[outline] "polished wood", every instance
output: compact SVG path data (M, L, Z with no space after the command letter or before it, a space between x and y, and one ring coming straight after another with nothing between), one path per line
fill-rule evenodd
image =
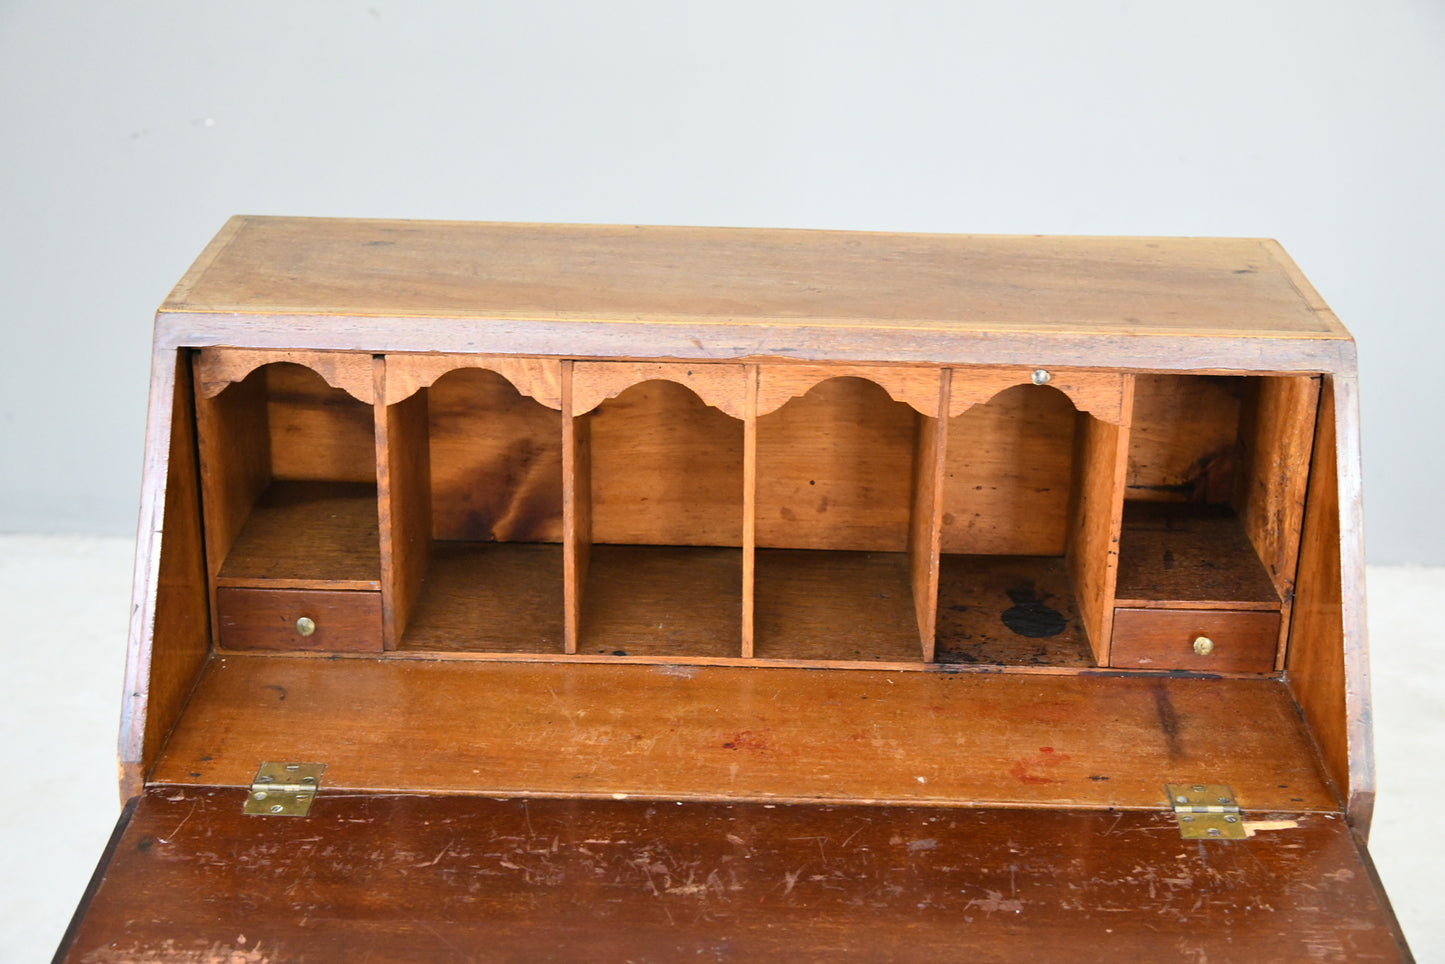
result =
M738 420L745 418L747 388L745 367L740 365L713 365L680 363L596 362L577 362L574 366L574 376L571 415L580 415L592 410L608 399L616 397L629 388L650 380L659 380L684 386L705 403Z
M325 761L332 800L378 791L605 807L613 796L808 809L875 804L926 805L930 819L1038 819L1045 810L1110 824L1060 851L1056 825L1013 823L1007 838L1053 849L1029 868L1103 915L1077 847L1122 856L1148 835L1118 821L1162 817L1164 782L1225 782L1269 826L1365 831L1373 795L1362 597L1355 361L1350 337L1275 243L1244 240L973 238L737 230L475 225L246 218L231 222L157 315L156 369L121 761L127 789L241 786L263 758ZM294 617L291 594L336 592L381 608L353 638L385 652L207 651L206 620ZM967 930L951 929L945 958L974 957L972 911L1006 921L1010 955L1061 956L1017 926L1038 906L988 884L991 843L959 841L969 860L924 869L933 883L956 879ZM1338 912L1303 936L1272 928L1318 908L1318 890L1294 889L1269 906L1272 957L1300 947L1369 956ZM1241 956L1245 932L1205 948L1182 923L1163 946L1125 943L1114 957ZM288 506L277 494L350 488L361 525ZM850 880L847 948L870 948L869 883ZM1244 890L1218 875L1184 884L1192 915ZM359 580L323 560L341 530L358 544L333 555L366 564ZM1299 832L1277 848L1293 861L1332 845ZM1337 877L1379 893L1357 848ZM1219 638L1205 667L1192 654L1194 622ZM1191 847L1219 874L1231 845ZM670 854L695 842L685 827L656 837ZM446 840L407 867L448 866ZM1166 520L1161 532L1124 524L1128 510ZM782 894L803 892L797 866L781 873ZM842 819L829 810L815 822L826 836ZM1131 887L1150 858L1128 860ZM781 942L749 955L788 957Z
M1141 373L1136 376L1130 437L1127 496L1131 501L1230 502L1235 492L1236 469L1239 459L1239 427L1244 379L1233 377Z
M442 376L425 391L427 418L424 438L430 458L432 536L439 540L479 541L561 542L563 526L562 416L557 411L519 392L507 379L489 370L462 368Z
M757 549L754 655L771 659L842 660L920 661L923 655L908 556L904 553L774 549Z
M222 587L217 594L218 643L221 647L232 650L264 650L338 652L378 652L382 650L382 605L380 592L255 589ZM311 619L315 630L308 636L298 632L298 620Z
M564 636L563 551L558 544L435 542L431 547L428 571L398 647L405 651L423 652L562 653Z
M773 413L758 417L757 542L758 547L904 552L908 540L917 413L908 405L893 401L881 386L858 377L825 380Z
M1123 380L1125 376L1118 372L1099 372L1068 370L1056 373L1045 369L982 367L958 369L955 385L950 394L949 415L957 417L974 406L986 403L1005 391L1022 386L1049 387L1065 395L1076 409L1111 424L1125 424L1131 419L1125 401ZM1043 382L1035 382L1035 372L1043 372Z
M434 354L408 354L396 353L386 357L387 377L384 398L388 406L403 401L420 390L431 386L441 377L457 370L478 369L493 372L501 376L519 393L551 409L562 410L560 360L554 359L456 353Z
M939 563L942 541L941 533L944 510L944 488L945 456L949 426L947 415L950 373L945 371L942 377L936 415L917 419L917 442L913 470L914 487L910 518L908 549L911 585L923 659L929 662L934 660L939 584Z
M155 356L151 378L151 402L146 427L145 462L130 632L132 640L147 639L148 645L128 648L119 745L120 784L123 800L139 792L159 750L175 724L210 654L210 582L203 544L199 466L197 458L191 360L186 352L166 351Z
M635 384L598 406L588 418L591 484L578 495L589 499L594 543L740 547L743 541L745 423L707 404L686 386L675 382L654 380Z
M383 612L383 641L386 649L396 649L404 636L428 567L432 529L431 464L428 429L429 421L428 393L423 389L394 404L379 403L376 415L377 438L379 543ZM378 398L385 398L388 373L384 362L377 360Z
M282 588L381 589L380 552L376 485L366 483L294 482L273 482L259 498L216 576L216 585Z
M509 795L755 800L1160 809L1165 782L1229 782L1246 810L1338 813L1339 802L1322 775L1309 736L1287 688L1277 679L870 670L589 662L408 659L231 654L213 659L151 777L163 784L250 785L262 746L271 757L328 763L325 784L337 790L394 790ZM911 610L904 581L901 610Z
M151 791L140 801L99 873L87 916L70 933L58 961L271 960L410 962L421 960L798 960L883 961L1151 960L1408 961L1398 925L1367 870L1368 860L1342 820L1304 815L1285 830L1258 830L1246 840L1184 846L1170 816L1154 813L739 805L322 794L308 819L243 817L239 790L198 787Z
M1025 385L1009 388L949 419L944 489L941 547L947 553L1035 555L1063 555L1068 541L1068 512L1073 489L1076 413L1068 398L1052 388Z
M1116 597L1120 605L1148 608L1186 603L1192 608L1254 609L1280 611L1280 599L1236 513L1226 505L1212 505L1127 502L1125 506Z
M754 654L755 640L755 622L757 498L757 399L759 373L757 366L748 366L746 376L743 453L742 581L742 604L740 638L742 656L751 658Z
M1186 670L1201 672L1271 672L1274 668L1280 621L1279 611L1235 611L1216 609L1144 609L1120 608L1115 610L1110 664L1117 668L1131 667ZM1200 654L1194 644L1202 637L1211 641L1212 651Z
M270 436L270 471L277 479L376 482L374 405L369 401L359 401L346 392L327 385L315 371L285 362L261 369L266 380L266 423ZM368 372L373 362L367 361Z
M732 548L614 545L596 544L592 549L581 613L582 626L577 652L618 655L691 656L736 657L742 655L742 550Z
M1061 556L1047 557L944 554L941 560L935 659L944 664L1063 667L1093 667L1097 664L1081 619L1068 568Z
M1102 339L1115 335L1249 335L1315 341L1348 339L1336 318L1302 299L1287 257L1271 242L1252 239L1071 238L1028 236L977 236L669 227L495 224L248 217L230 225L225 243L197 263L162 306L163 313L230 311L244 315L364 315L388 319L389 326L404 329L415 319L442 316L506 321L588 318L643 328L724 318L739 328L806 326L826 338L833 330L869 326L916 332L917 340L952 326L992 332L1061 331Z
M941 386L941 371L934 368L840 365L771 365L760 368L758 400L758 415L772 414L792 399L806 395L821 382L840 377L864 379L884 389L892 399L908 405L921 415L936 417Z
M1070 534L1067 558L1082 621L1097 664L1108 665L1113 616L1120 551L1120 537L1131 425L1115 425L1080 413L1076 438L1074 498L1071 507ZM1123 411L1132 411L1134 380L1131 375L1123 380Z
M244 380L255 370L267 365L285 363L303 367L319 375L328 386L343 391L358 401L371 406L375 397L371 358L363 354L339 352L299 351L260 351L237 349L201 351L198 356L196 393L203 398L213 398L229 385Z
M1367 833L1374 785L1371 746L1362 730L1368 727L1369 697L1360 644L1348 645L1354 622L1363 618L1362 586L1346 587L1342 579L1345 551L1357 551L1358 534L1344 527L1343 514L1358 520L1358 505L1351 506L1341 497L1341 490L1359 492L1350 476L1359 469L1341 453L1340 434L1358 420L1351 385L1333 377L1323 381L1301 546L1299 571L1290 629L1291 644L1285 671L1289 686L1317 742L1327 772L1341 796L1353 806L1357 795L1363 797L1356 819Z
M563 435L562 458L564 583L564 651L570 654L577 653L581 628L581 602L585 587L592 539L591 456L591 415L569 416L573 384L573 361L563 361L561 374L563 409L562 427Z

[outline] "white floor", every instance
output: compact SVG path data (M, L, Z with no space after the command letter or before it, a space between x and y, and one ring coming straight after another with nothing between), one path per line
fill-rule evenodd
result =
M114 750L126 634L132 545L125 539L0 536L0 605L8 632L0 653L0 672L10 688L0 707L0 736L10 758L8 786L0 799L0 962L44 961L53 953L118 814ZM1445 629L1431 607L1445 599L1445 568L1373 568L1368 572L1379 792L1371 851L1418 960L1445 962L1445 846L1437 814L1445 798L1445 776L1440 743L1445 740Z

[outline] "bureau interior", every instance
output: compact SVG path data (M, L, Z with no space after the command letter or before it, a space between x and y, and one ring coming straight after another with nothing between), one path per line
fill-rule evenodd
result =
M1154 612L1268 613L1269 653L1235 668L1269 672L1282 667L1319 383L1315 377L1080 373L1035 385L1026 373L985 369L829 369L328 353L273 353L218 349L196 353L196 403L214 637L219 648L900 664L1177 668L1123 632Z

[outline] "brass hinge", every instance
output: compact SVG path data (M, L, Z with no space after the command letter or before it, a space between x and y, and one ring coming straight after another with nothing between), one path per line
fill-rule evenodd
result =
M1183 839L1243 839L1247 837L1243 818L1231 788L1226 785L1172 784L1165 787Z
M289 816L307 816L320 788L321 776L326 768L326 764L306 763L263 762L252 784L243 809L246 815Z

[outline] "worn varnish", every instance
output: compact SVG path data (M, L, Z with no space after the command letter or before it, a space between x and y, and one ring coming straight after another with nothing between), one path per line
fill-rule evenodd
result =
M323 794L307 820L272 820L258 837L257 818L241 816L241 791L177 787L146 794L117 843L109 866L60 961L254 961L821 960L888 961L1147 960L1396 961L1406 953L1345 822L1335 815L1301 815L1288 830L1260 830L1243 841L1183 842L1170 816L1154 813L597 802Z
M1374 793L1364 633L1354 344L1279 245L1265 240L1007 238L829 232L235 218L160 308L120 760L125 795L150 787L72 933L71 954L95 960L549 958L914 959L1362 959L1407 957L1362 850ZM325 787L313 818L255 822L219 808L268 760L326 762ZM1183 844L1165 813L1165 783L1227 783L1259 835L1241 843Z

